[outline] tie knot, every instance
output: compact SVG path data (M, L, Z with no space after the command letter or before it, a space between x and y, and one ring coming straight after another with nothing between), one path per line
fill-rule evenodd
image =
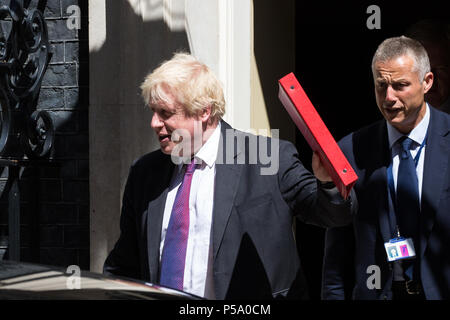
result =
M398 141L401 143L402 149L402 158L404 159L408 157L411 145L413 142L413 140L408 137L404 136Z
M403 141L402 142L402 146L404 151L409 151L412 143L414 141L408 137L405 137Z
M186 167L186 174L193 174L198 165L196 162L195 158L193 158L191 162L192 163L187 164Z

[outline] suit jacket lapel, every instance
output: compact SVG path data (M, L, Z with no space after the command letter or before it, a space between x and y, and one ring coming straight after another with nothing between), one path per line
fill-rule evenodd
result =
M175 167L170 158L168 156L165 164L164 162L162 173L163 180L160 182L163 187L161 192L158 197L149 202L147 213L147 229L148 261L150 276L150 281L154 283L158 282L159 258L159 251L160 247L162 223L165 204L173 172Z
M213 223L212 227L213 237L213 246L214 260L215 260L222 241L226 226L232 210L232 208L237 191L237 185L239 181L239 177L242 169L242 165L230 164L226 164L231 160L235 161L237 155L243 152L241 151L235 140L231 145L230 139L234 139L234 130L226 122L222 121L221 126L221 135L216 166L215 187L214 194L213 217ZM227 137L227 131L228 133L228 140Z
M428 139L425 151L425 156L423 176L422 194L420 222L420 256L422 256L425 250L428 238L432 229L439 204L439 200L444 187L446 172L448 170L449 146L450 141L448 135L449 129L449 125L444 117L440 116L440 114L432 108L430 108L430 121L428 129Z

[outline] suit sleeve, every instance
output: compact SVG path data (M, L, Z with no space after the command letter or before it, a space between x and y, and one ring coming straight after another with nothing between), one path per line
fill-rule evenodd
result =
M336 227L327 229L325 237L325 243L322 279L322 299L327 300L335 300L352 299L352 294L355 282L355 244L354 227L352 223L351 225L343 227ZM355 163L353 155L353 135L348 135L339 142L340 147L351 163ZM352 198L356 200L355 187L352 190Z
M315 176L304 167L298 157L297 150L291 143L280 140L280 158L279 179L280 189L284 199L299 219L306 223L313 224L322 227L331 227L342 226L350 224L352 220L352 214L356 213L357 206L355 194L353 190L347 200L343 199L336 188L329 190L323 189Z
M134 172L132 165L125 188L123 197L120 224L120 236L113 249L108 256L104 264L103 273L109 275L114 275L123 276L140 279L139 265L140 267L137 240L138 238L136 226L136 217L132 199L133 191Z
M342 300L351 298L352 289L354 285L354 242L353 229L352 225L343 227L339 227L327 229L325 239L325 248L323 264L322 285L322 300Z

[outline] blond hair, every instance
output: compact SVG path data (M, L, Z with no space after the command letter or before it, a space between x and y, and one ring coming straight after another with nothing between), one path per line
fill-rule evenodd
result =
M170 102L170 95L174 97L176 102L183 106L185 114L189 116L193 116L197 115L205 108L211 106L211 120L220 120L225 112L225 103L222 85L210 69L191 55L186 53L181 52L176 54L169 60L165 61L151 73L147 75L144 81L140 87L142 91L142 96L145 102L149 106Z

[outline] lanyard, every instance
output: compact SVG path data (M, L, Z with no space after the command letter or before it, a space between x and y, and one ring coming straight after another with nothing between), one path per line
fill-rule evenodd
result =
M396 236L400 237L398 226L396 222L397 203L392 170L392 161L391 163L387 169L387 176L389 189L391 198L394 206L394 210L395 214L393 216L391 210L389 210L389 218L390 222L391 234L393 234L393 230L397 230L397 234ZM428 133L427 131L427 133L415 157L414 156L415 167L417 168L418 163L423 148L426 144Z

